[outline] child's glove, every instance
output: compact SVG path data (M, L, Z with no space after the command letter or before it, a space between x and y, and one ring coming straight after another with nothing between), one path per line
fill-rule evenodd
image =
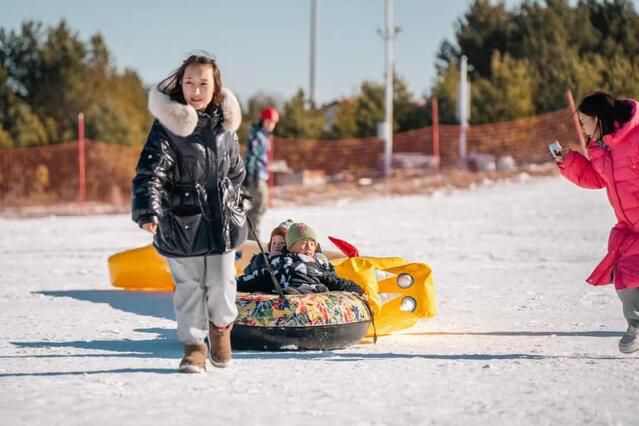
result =
M315 288L315 292L320 293L322 293L329 292L329 288L326 285L322 284L316 284L312 286Z
M296 288L302 294L308 294L315 293L313 286L308 284L302 284Z

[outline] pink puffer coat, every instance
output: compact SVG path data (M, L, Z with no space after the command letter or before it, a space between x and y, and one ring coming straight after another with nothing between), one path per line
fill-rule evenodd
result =
M590 160L579 153L571 150L559 167L562 175L580 187L593 189L606 188L608 198L615 212L618 222L612 229L609 238L607 254L587 279L590 284L599 285L614 283L616 289L639 288L639 104L633 100L627 100L633 104L632 118L612 134L603 137L604 145L593 140L588 142L588 153Z

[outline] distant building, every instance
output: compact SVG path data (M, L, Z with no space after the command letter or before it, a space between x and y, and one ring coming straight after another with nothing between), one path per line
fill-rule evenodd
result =
M324 132L328 132L332 131L336 120L340 104L345 103L353 104L358 101L353 98L344 98L339 100L333 101L321 107L324 112L325 123L324 128Z

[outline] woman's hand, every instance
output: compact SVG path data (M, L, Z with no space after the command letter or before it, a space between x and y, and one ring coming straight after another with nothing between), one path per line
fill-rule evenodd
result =
M146 231L151 233L151 234L155 235L157 231L157 224L152 222L149 222L142 225L142 229Z
M569 148L563 147L562 147L559 153L555 159L557 163L562 163L565 159L569 152Z

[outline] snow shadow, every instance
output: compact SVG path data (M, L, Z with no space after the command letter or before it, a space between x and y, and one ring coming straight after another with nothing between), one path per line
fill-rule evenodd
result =
M7 377L44 377L61 376L76 375L87 376L101 374L110 374L117 373L121 374L130 373L143 373L166 374L176 374L176 368L170 368L162 369L154 368L123 368L121 369L101 370L67 371L51 372L29 373L12 373L10 374L0 373L0 378Z
M116 357L121 358L147 358L176 360L182 356L182 350L175 337L175 330L159 328L147 328L143 329L134 329L135 332L155 334L153 339L139 340L124 339L120 340L84 340L60 342L42 341L20 342L11 342L15 347L41 350L36 353L23 355L4 355L0 358L23 358L27 359L42 358L52 359L57 358L62 359L91 358L95 359ZM0 377L45 376L86 375L109 373L145 373L172 374L176 372L175 368L121 368L121 369L86 371L70 371L58 372L54 371L33 373L0 373ZM77 350L81 353L55 353L64 350Z
M132 292L117 290L71 290L69 291L44 291L34 293L47 296L56 297L67 297L82 301L86 301L94 303L104 303L109 305L115 309L140 315L156 317L175 321L175 315L172 302L172 293L164 292Z
M565 356L530 354L521 353L491 354L441 354L397 353L388 352L384 353L352 353L336 351L316 352L238 352L233 351L233 355L235 359L290 359L315 361L344 362L351 362L375 360L428 359L426 360L476 361L542 360L553 359L575 359L598 360L610 360L627 359L622 357L604 356L577 355Z
M515 337L519 336L528 337L538 336L573 337L620 337L624 335L624 333L620 331L572 331L568 332L564 331L493 331L489 332L413 332L397 333L398 336L404 335L415 336L492 336L502 336Z
M175 330L160 328L146 328L144 329L135 329L134 332L149 333L154 335L154 339L140 340L123 339L119 340L84 340L60 342L44 341L10 342L15 346L23 348L54 350L54 353L46 354L20 355L12 356L1 356L0 358L68 358L113 357L146 358L160 358L173 359L182 357L181 345L176 341ZM91 351L91 353L65 354L55 353L57 349L77 349L85 351Z
M136 332L152 334L153 338L140 340L120 339L106 340L81 340L61 342L43 341L19 341L10 343L20 348L45 349L53 353L43 353L39 351L33 354L10 356L1 356L1 358L84 358L107 357L140 358L155 358L178 359L182 356L182 347L177 340L175 329L159 328L145 328L133 330ZM175 316L172 303L172 294L163 292L130 292L115 290L73 290L71 291L45 291L34 293L52 297L67 297L86 302L107 304L113 308L125 312L164 319L175 320ZM79 353L55 353L60 349L77 349Z

